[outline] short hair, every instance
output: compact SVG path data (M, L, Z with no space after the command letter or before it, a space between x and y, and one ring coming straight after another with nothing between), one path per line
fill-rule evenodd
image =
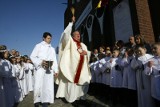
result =
M43 38L46 38L48 36L52 37L51 33L47 32L44 32L43 34Z
M114 48L113 51L117 51L120 52L119 48Z
M152 45L155 45L160 46L160 42L157 42Z
M135 49L141 48L146 49L145 45L143 44L139 44L137 45L136 45Z
M80 34L80 31L78 30L76 30L72 32L71 35L73 37L75 32L79 32Z
M117 45L120 46L118 45L124 46L124 44L123 40L118 40Z
M105 51L105 46L102 45L98 48L103 48Z

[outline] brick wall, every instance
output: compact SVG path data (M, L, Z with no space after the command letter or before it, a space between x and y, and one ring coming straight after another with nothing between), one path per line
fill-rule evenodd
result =
M143 37L144 35L145 40L149 43L153 43L155 42L155 38L154 36L152 24L151 19L149 7L148 2L148 0L135 0L137 12L139 27L140 33Z

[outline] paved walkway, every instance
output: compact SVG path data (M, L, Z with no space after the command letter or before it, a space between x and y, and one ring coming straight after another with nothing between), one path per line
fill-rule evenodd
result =
M105 94L103 92L99 92L101 93L96 95L90 94L93 92L88 92L87 96L85 101L75 101L77 102L70 104L72 103L68 103L63 99L55 99L55 100L54 104L52 104L48 107L125 107L120 105L115 106L111 106L111 101L107 100ZM18 104L18 107L33 107L33 92L30 92L22 102Z
M87 95L87 97L86 101L79 101L75 103L71 104L66 102L62 99L55 99L55 100L54 104L52 104L48 107L111 107L107 104L106 104L102 101L101 101L102 99L94 97L95 96ZM32 101L33 97L33 93L32 92L27 96L26 97L18 106L19 107L33 107L33 99Z

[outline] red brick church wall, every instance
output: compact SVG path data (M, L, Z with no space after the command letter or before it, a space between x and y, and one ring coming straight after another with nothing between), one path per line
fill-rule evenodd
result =
M148 2L148 0L135 0L137 12L139 27L140 33L143 37L144 35L145 40L149 43L151 43L155 42L155 38L154 36L152 24L151 19L149 7Z

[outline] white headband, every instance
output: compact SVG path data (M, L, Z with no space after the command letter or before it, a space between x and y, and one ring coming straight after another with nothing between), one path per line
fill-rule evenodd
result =
M0 50L0 52L6 52L8 50Z

